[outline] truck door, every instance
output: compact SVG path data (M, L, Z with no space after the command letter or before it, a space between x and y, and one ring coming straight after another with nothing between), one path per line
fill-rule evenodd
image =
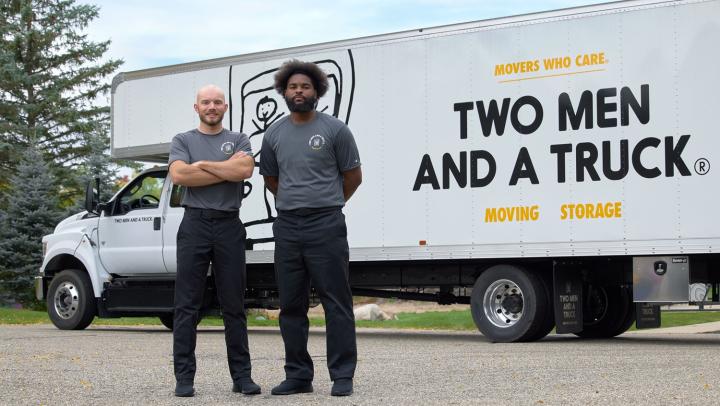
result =
M171 273L177 272L176 241L179 226L184 214L184 208L180 205L185 188L179 185L169 185L167 192L169 204L163 217L163 231L162 229L163 247L162 254L166 270Z
M147 274L163 274L167 272L163 261L162 248L162 214L161 199L167 171L154 171L142 174L136 178L115 197L100 219L98 230L100 259L107 272L122 275Z

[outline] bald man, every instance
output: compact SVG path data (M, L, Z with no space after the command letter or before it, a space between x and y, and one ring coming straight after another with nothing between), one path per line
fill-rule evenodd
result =
M252 381L244 300L246 284L245 247L246 232L238 215L243 195L243 181L252 175L254 167L250 142L247 135L223 129L222 119L228 107L223 91L215 85L207 85L198 90L194 108L198 115L200 122L197 128L177 135L173 138L169 158L170 176L174 184L186 187L181 204L186 209L177 234L177 270L174 299L173 357L176 381L175 396L189 397L194 395L196 328L202 303L208 269L211 262L218 297L222 310L229 368L233 383L232 391L247 394L260 394L261 388Z

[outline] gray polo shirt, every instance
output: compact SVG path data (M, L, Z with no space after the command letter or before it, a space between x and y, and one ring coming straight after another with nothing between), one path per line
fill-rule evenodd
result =
M314 208L336 206L344 206L343 181L342 173L361 165L358 150L353 136L349 128L341 121L332 116L317 111L315 119L307 124L294 124L289 116L284 117L270 127L264 135L260 157L260 175L279 177L279 186L275 201L277 210L291 210L301 208Z
M176 160L183 161L189 165L197 161L223 161L229 159L235 152L244 151L252 157L251 145L248 137L244 134L223 129L220 133L213 135L205 134L196 129L178 134L172 140L168 164L172 164ZM224 181L213 185L197 187L188 187L183 197L181 204L187 207L222 210L227 211L240 209L243 193L243 182L234 182Z

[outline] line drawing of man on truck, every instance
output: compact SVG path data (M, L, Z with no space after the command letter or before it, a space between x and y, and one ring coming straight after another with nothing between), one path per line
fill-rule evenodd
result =
M169 160L172 183L186 187L182 202L185 212L177 234L177 273L175 285L173 343L173 354L176 383L175 396L189 397L194 395L196 328L202 303L207 271L211 262L219 300L222 307L229 366L233 382L233 391L248 394L259 394L262 389L252 381L244 298L246 279L244 242L246 233L238 215L243 195L243 181L251 176L254 168L250 143L245 134L231 132L223 128L222 121L227 108L223 91L215 85L207 85L198 90L194 108L201 122L196 129L176 135L172 141Z

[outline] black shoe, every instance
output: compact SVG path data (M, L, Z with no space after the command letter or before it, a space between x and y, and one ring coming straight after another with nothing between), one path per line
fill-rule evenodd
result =
M249 378L244 378L237 382L233 383L232 391L236 393L241 393L247 395L253 395L261 393L261 387L255 383L254 383L252 379L248 377Z
M353 392L353 380L349 378L344 378L342 379L338 379L334 381L331 391L331 396L350 396Z
M177 382L176 385L174 395L177 397L193 397L195 393L192 382Z
M271 392L272 395L286 395L302 393L308 393L313 392L313 387L311 383L312 381L305 380L291 379L286 379L281 383L277 386L272 389Z

